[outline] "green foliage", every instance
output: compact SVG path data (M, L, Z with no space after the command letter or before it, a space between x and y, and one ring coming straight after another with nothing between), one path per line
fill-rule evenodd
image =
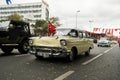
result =
M38 34L43 35L48 32L47 31L48 26L47 21L43 20L36 20L35 25L33 27L35 28L34 32L38 35Z
M8 20L23 20L23 19L19 14L15 13L13 14L9 16L8 15Z
M52 23L57 27L61 25L59 22L59 18L57 17L52 17L49 19L51 23Z
M46 26L45 23L48 23L44 20L36 20L35 24L35 28L40 28L41 27L42 29L42 26Z
M42 35L42 36L46 34L48 31L48 21L44 20L36 20L35 25L33 24L30 26L34 27L34 31L36 35ZM56 27L61 25L59 22L59 18L55 17L53 17L49 19L51 23L55 25Z

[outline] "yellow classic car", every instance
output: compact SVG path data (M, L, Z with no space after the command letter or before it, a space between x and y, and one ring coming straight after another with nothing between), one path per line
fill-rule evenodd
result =
M90 51L93 47L94 49L93 42L89 37L89 34L86 32L81 30L70 28L57 28L56 30L56 34L55 32L54 36L50 36L36 37L31 37L29 41L30 47L30 51L29 51L30 53L35 55L37 58L41 58L45 57L43 58L54 57L66 57L69 61L73 61L77 56L84 52L86 54L84 55L89 55L90 53Z

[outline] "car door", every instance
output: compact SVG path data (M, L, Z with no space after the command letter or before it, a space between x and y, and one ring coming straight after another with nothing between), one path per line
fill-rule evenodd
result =
M79 37L78 36L79 41L78 45L79 45L78 49L78 53L80 53L84 52L85 48L85 41L83 37L83 32L82 31L78 31Z
M84 44L84 49L82 50L87 51L89 46L88 44L89 40L87 37L87 33L85 32L83 32L83 36Z

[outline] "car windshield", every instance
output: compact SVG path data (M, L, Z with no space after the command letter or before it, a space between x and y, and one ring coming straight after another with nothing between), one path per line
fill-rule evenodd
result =
M99 38L101 39L97 42L108 42L107 38Z
M106 38L100 38L100 40L109 40Z
M56 29L56 33L55 36L57 36L68 35L68 33L72 30L70 29Z
M7 31L8 26L10 22L11 21L3 21L5 22L0 22L0 31Z

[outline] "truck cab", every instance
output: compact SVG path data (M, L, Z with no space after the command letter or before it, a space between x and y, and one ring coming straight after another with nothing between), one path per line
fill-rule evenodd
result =
M18 51L22 54L24 54L28 52L29 51L29 47L28 49L29 45L28 40L31 35L30 30L29 23L23 21L13 20L9 20L7 21L1 21L0 24L0 47L3 52L9 54L7 53L11 53L11 52L14 48L18 49Z

